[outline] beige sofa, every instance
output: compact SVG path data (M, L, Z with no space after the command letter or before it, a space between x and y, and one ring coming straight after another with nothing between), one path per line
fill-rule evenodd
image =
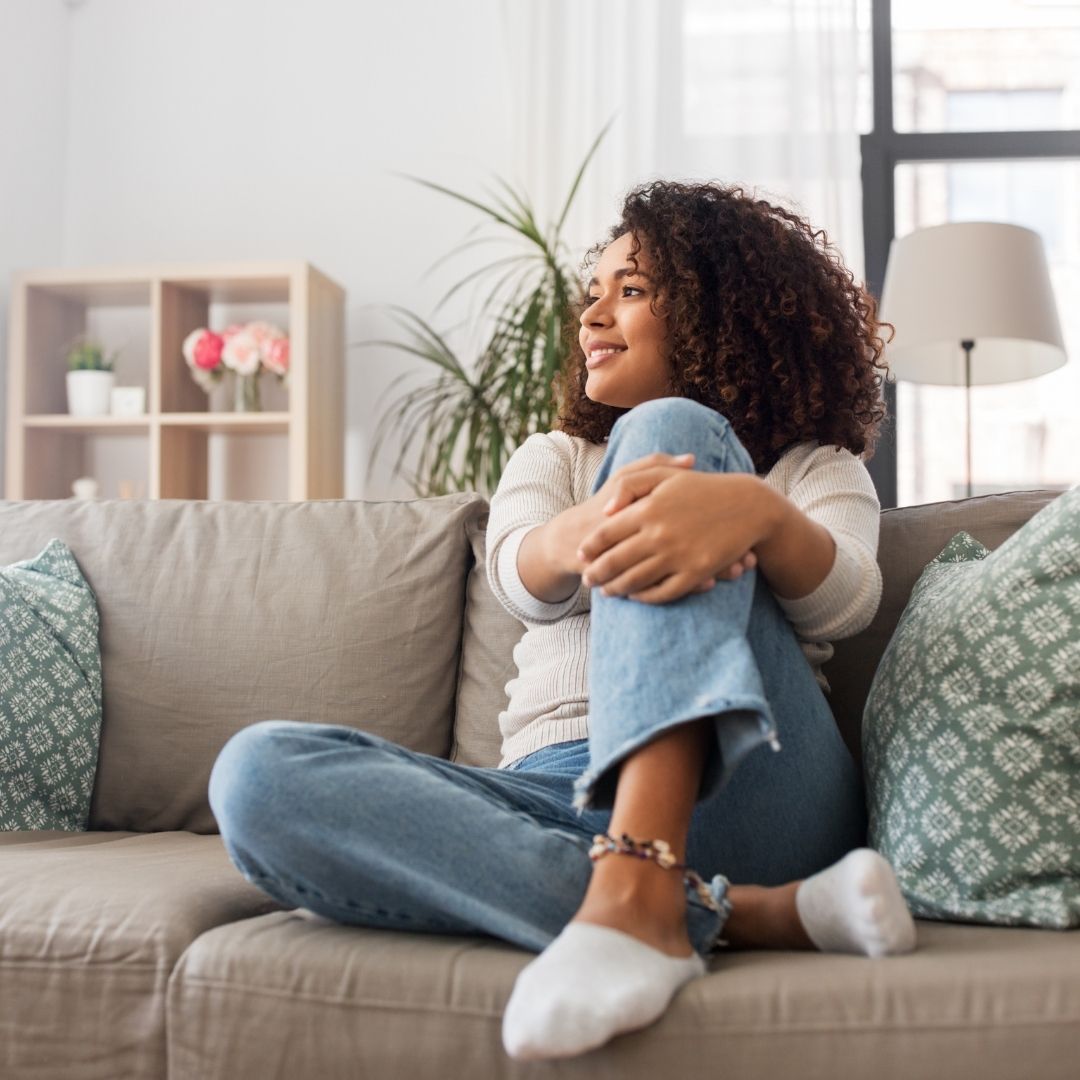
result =
M344 927L276 905L247 883L226 859L205 794L211 765L230 733L260 719L289 718L360 726L423 751L487 765L497 761L496 720L521 626L497 607L481 570L485 503L473 495L396 503L0 502L0 565L31 557L54 535L68 542L97 594L101 615L105 713L89 833L0 833L0 1078L36 1080L232 1080L540 1076L595 1078L668 1075L823 1078L1074 1078L1080 1065L1080 935L920 922L917 952L883 960L778 951L731 952L713 961L710 975L687 986L660 1023L581 1058L557 1063L515 1063L501 1050L500 1021L514 978L531 955L494 939L429 936ZM1030 492L884 512L881 549L886 591L876 622L857 638L841 643L828 670L838 722L856 751L861 705L874 669L920 567L961 527L993 548L1055 494Z

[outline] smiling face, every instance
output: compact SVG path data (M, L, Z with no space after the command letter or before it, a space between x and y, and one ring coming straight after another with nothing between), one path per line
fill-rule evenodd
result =
M585 393L594 402L622 408L631 408L642 402L671 395L669 334L665 320L653 311L657 293L649 277L649 260L644 250L630 257L633 240L632 234L626 233L607 245L596 266L580 321L579 341L586 358L588 372Z

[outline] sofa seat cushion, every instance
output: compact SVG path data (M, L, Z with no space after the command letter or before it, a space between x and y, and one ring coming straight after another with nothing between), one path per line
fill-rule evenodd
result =
M111 832L0 832L0 1077L39 1077L51 1080L105 1080L165 1077L165 992L169 974L186 947L204 931L220 924L273 910L278 906L235 871L218 836L177 832L150 834Z
M778 951L732 952L713 960L709 975L686 986L659 1023L580 1058L545 1066L545 1075L587 1078L680 1075L894 1080L971 1075L974 1062L981 1080L1037 1075L1042 1080L1073 1077L1080 1044L1080 937L1053 931L919 922L919 950L909 955L884 959ZM539 1075L534 1066L509 1060L501 1045L501 1016L516 975L532 956L493 939L422 935L346 927L297 911L278 912L210 930L190 946L169 983L169 1080L283 1080L304 1075L329 1080L368 1076L430 1077Z

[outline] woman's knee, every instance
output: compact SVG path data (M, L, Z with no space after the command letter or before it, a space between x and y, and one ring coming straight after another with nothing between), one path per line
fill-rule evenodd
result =
M723 431L730 428L730 423L720 412L686 397L663 397L643 402L619 417L614 426L613 431L644 426L662 432L675 432L703 427L710 431Z
M278 787L281 771L295 751L295 743L287 737L295 728L305 726L293 721L269 720L250 725L233 734L219 753L213 765L208 784L208 800L222 835L244 829L247 822L264 818L268 810L267 795Z
M233 734L223 747L212 768L208 786L209 803L223 837L253 836L284 814L296 813L309 803L311 785L318 782L320 766L342 762L341 753L363 747L368 753L348 755L350 774L360 777L360 770L379 765L386 755L374 752L393 745L380 736L346 726L285 720L258 721Z
M735 434L728 419L715 410L690 399L681 397L667 397L643 402L618 418L612 429L608 453L619 458L617 464L623 464L656 452L674 454L695 453L695 468L725 471L753 471L752 461Z

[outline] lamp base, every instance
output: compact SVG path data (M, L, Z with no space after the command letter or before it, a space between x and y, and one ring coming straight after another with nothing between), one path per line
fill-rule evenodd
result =
M972 430L971 407L971 354L976 342L971 339L963 339L960 343L965 355L965 409L966 413L965 426L966 448L966 497L971 498L973 493L972 482Z

